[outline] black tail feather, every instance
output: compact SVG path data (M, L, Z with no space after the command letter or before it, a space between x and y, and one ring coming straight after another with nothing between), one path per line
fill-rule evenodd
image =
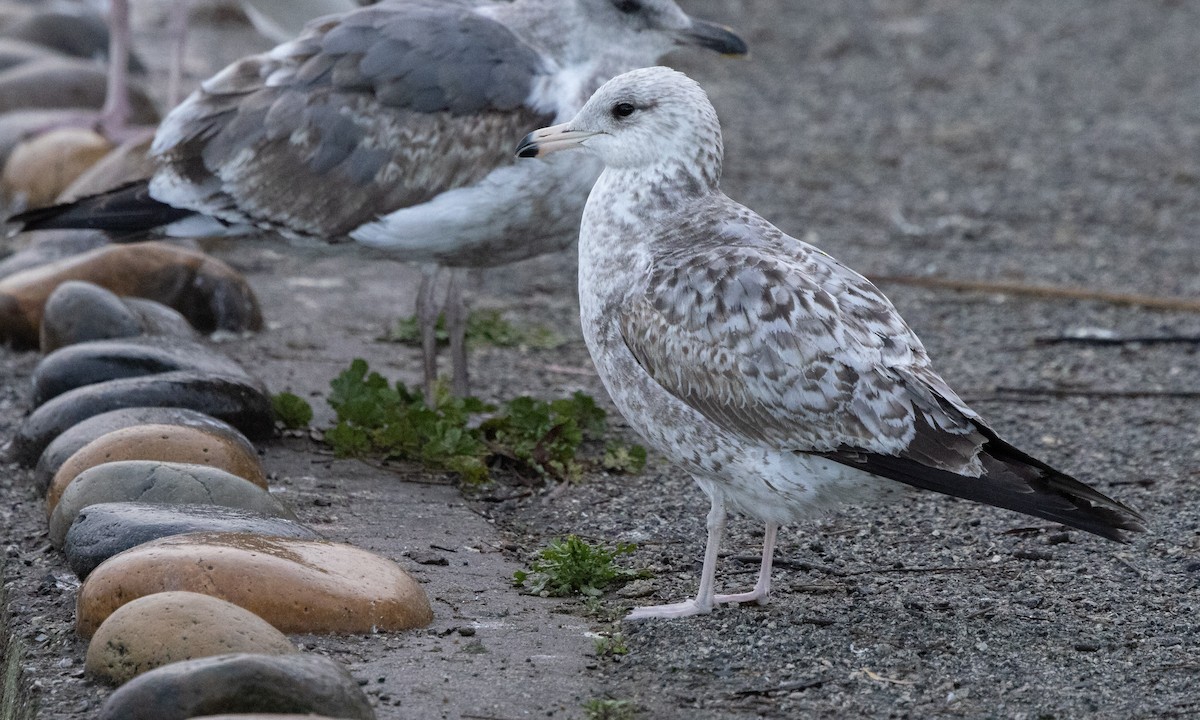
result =
M23 230L80 229L92 229L105 231L121 240L126 236L144 237L146 232L195 214L194 211L177 208L154 199L149 195L148 180L132 182L102 193L85 197L75 201L26 211L10 217L9 222L21 224Z
M1128 542L1122 531L1141 532L1146 529L1145 520L1140 513L1015 448L989 431L990 436L980 456L985 474L977 478L937 469L907 458L852 451L821 454L831 460L916 487L1000 507L1056 522L1120 542Z

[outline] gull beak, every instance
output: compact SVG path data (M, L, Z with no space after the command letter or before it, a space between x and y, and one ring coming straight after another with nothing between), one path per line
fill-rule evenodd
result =
M521 141L516 150L517 157L524 158L543 157L547 154L561 150L577 147L585 140L600 133L569 130L569 122L532 131Z
M691 27L680 32L677 39L680 44L696 45L729 56L743 56L748 54L748 44L730 29L724 26L699 20L693 20Z

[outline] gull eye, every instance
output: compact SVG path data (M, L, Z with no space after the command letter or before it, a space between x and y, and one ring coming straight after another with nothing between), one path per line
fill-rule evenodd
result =
M617 118L624 118L632 115L635 111L635 106L626 102L622 102L613 106L612 111L612 115Z
M613 3L614 7L619 11L626 14L631 14L640 11L642 8L642 3L638 0L614 0Z

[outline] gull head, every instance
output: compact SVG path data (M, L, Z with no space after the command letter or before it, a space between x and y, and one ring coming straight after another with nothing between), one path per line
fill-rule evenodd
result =
M541 157L557 151L581 147L597 154L609 168L629 169L680 166L714 184L719 175L722 156L721 130L716 113L705 92L695 81L683 74L665 67L652 67L631 71L615 77L598 89L573 119L568 122L534 131L525 137L516 150L519 158Z
M556 37L548 37L543 44L556 47L555 55L566 64L578 62L594 63L599 58L611 58L618 67L611 67L610 76L620 70L654 63L663 55L677 47L692 46L708 49L722 54L739 56L747 54L747 43L725 26L694 18L685 13L674 0L575 0L570 5L558 0L526 0L531 4L529 22L546 30L555 32ZM536 26L531 31L541 33Z

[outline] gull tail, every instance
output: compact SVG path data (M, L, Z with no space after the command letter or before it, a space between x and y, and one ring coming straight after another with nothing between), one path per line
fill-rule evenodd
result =
M8 222L20 224L23 230L80 229L92 229L105 231L118 240L139 239L151 231L196 214L191 210L177 208L150 197L148 181L142 180L129 183L105 192L85 197L71 202L25 211L9 218Z
M983 426L978 428L988 439L979 456L984 469L983 475L977 478L931 467L910 458L852 451L821 454L831 460L916 487L1000 507L1056 522L1120 542L1127 542L1124 532L1143 532L1146 528L1145 519L1140 513L1017 449Z

